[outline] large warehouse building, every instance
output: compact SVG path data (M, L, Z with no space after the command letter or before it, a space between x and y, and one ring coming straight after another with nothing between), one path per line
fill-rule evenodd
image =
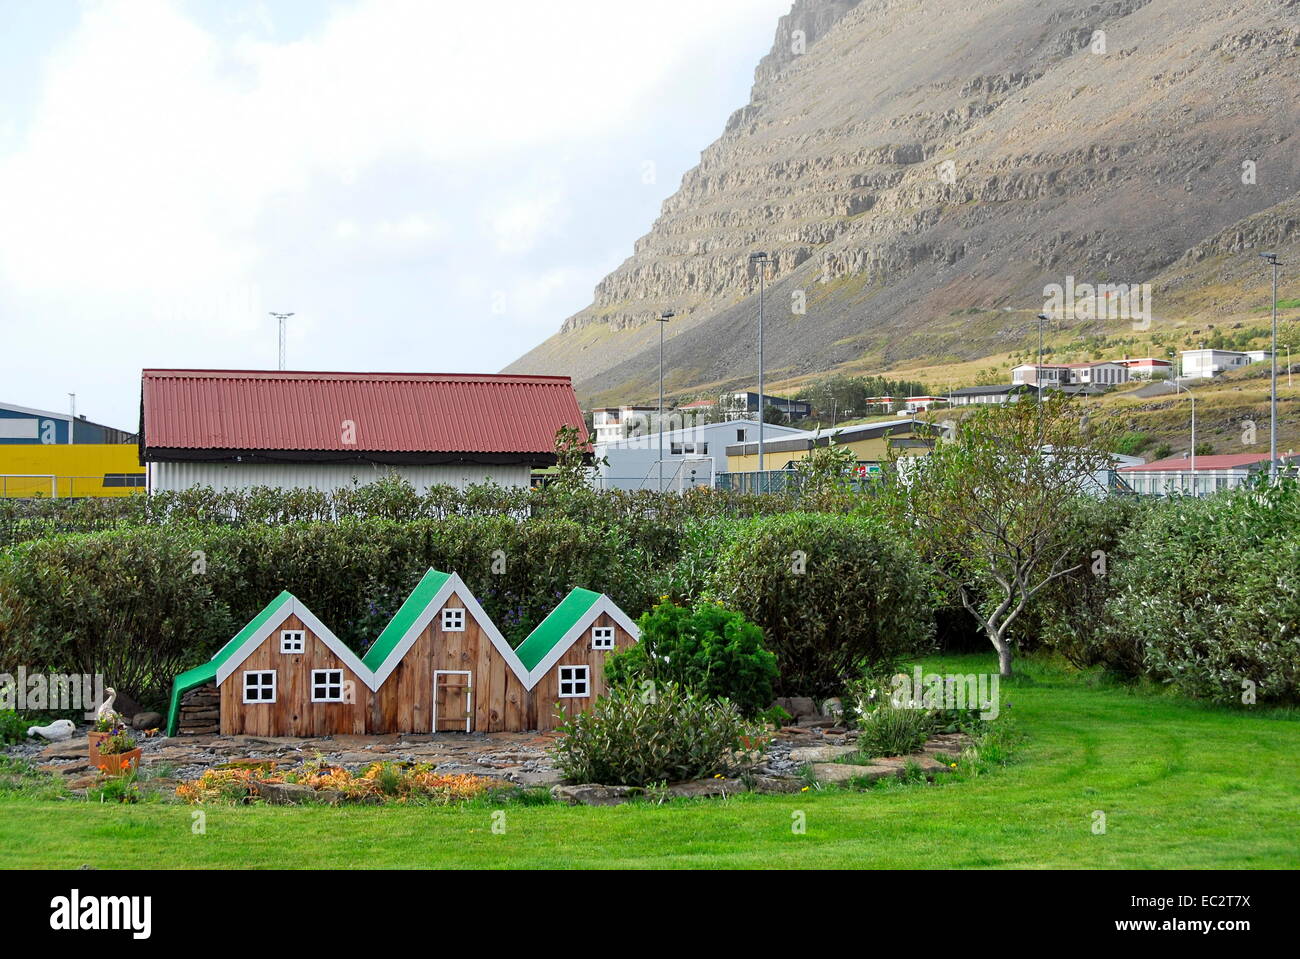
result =
M133 434L90 421L85 417L0 402L0 498L63 497L114 497L143 492L145 474L138 457L137 437Z
M435 485L461 486L488 481L509 486L529 486L532 469L555 465L555 433L566 424L587 435L571 382L568 377L499 375L186 370L143 370L140 448L151 492L201 487L228 490L263 486L331 491L396 473L421 492Z

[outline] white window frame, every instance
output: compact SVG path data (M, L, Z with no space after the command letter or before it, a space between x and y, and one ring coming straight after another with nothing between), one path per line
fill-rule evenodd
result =
M593 626L591 629L591 648L594 650L610 650L614 648L615 636L614 626Z
M298 655L305 653L305 630L299 629L287 629L280 632L280 650L281 654Z
M446 607L441 610L441 623L443 632L461 632L466 630L466 610L461 607Z
M557 687L559 698L587 698L591 696L590 667L586 665L557 666ZM576 688L568 693L563 691L565 682ZM566 671L571 673L569 679L565 678ZM575 690L581 683L581 693Z
M342 669L336 669L327 668L311 670L311 702L316 703L345 703L344 694L345 683ZM328 695L324 697L318 697L317 692L318 687L324 687L328 690L336 685L338 689L337 698ZM337 675L337 681L328 678L332 674ZM326 679L317 679L322 674L326 674Z
M246 670L241 673L241 684L243 704L266 705L275 704L277 700L278 684L276 670ZM269 699L263 698L250 699L248 694L250 689L248 682L249 676L270 677L270 683L260 682L254 687L260 691L270 688L271 695Z

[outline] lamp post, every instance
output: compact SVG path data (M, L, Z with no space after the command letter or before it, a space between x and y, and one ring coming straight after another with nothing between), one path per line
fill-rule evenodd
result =
M292 312L271 312L268 314L278 319L278 367L281 371L286 369L286 320L296 314Z
M760 289L758 319L758 461L759 484L765 485L763 480L764 462L764 378L763 351L763 319L766 266L770 258L766 252L759 251L751 254L749 258L751 265L756 265L759 271Z
M1277 287L1279 260L1277 253L1261 253L1260 257L1272 266L1272 336L1271 357L1270 420L1270 465L1269 470L1270 482L1276 483L1278 474L1277 429L1277 337L1278 333L1277 310Z
M659 382L658 427L658 484L659 492L663 493L663 465L664 455L663 448L664 402L663 376L664 364L664 330L667 323L677 314L672 310L665 310L658 319L660 334L659 363Z
M1195 397L1189 388L1179 383L1176 377L1171 380L1176 392L1180 389L1188 393L1191 404L1191 445L1190 464L1192 476L1192 489L1193 495L1198 495L1196 469L1196 424Z

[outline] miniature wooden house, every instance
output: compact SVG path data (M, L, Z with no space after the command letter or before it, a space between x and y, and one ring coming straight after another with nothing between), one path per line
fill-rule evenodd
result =
M374 686L371 670L298 600L284 591L206 663L176 678L168 720L168 734L175 735L183 693L196 688L215 684L219 706L219 730L222 735L290 736L301 737L367 733Z
M526 673L514 651L458 575L429 570L367 653L363 663L373 672L377 691L370 728L378 732L512 731L528 729Z
M341 734L549 730L556 725L558 709L565 716L577 715L605 691L604 658L640 639L636 625L605 595L577 588L514 650L457 574L429 570L363 658L358 658L298 600L285 591L204 664L175 678L167 726L169 736L180 732L189 697L200 696L203 722L215 724L221 734L310 737Z
M527 687L530 693L529 728L548 730L557 724L557 708L567 718L586 710L607 689L604 674L604 660L611 652L624 649L639 639L639 628L605 595L580 588L573 590L521 644L515 652L528 673Z

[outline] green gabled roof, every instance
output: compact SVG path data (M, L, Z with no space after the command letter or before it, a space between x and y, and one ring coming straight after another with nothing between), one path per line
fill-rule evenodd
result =
M174 679L166 727L167 735L176 736L181 698L185 692L214 680L218 669L227 659L242 647L245 642L275 616L285 604L293 601L294 597L288 591L283 591L260 612L237 634L229 641L207 662L179 675Z
M451 574L429 569L385 628L368 650L362 660L363 664L373 672L378 670L421 614L428 606L451 577Z
M583 588L575 588L565 598L529 635L515 650L525 668L531 672L603 595Z

